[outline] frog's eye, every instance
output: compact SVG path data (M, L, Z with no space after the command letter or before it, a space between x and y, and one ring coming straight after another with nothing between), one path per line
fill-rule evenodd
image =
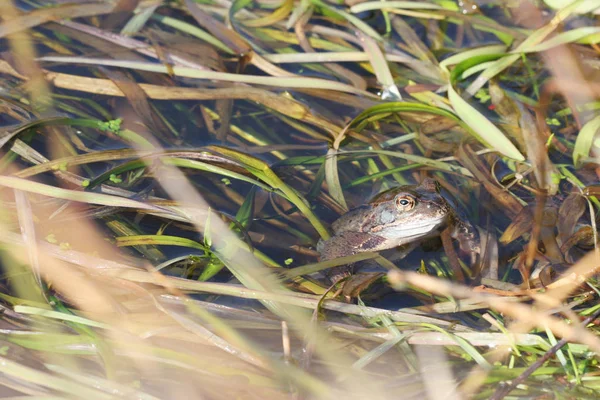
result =
M401 196L396 199L396 205L399 210L404 211L408 211L410 210L414 207L415 203L415 199L409 196Z

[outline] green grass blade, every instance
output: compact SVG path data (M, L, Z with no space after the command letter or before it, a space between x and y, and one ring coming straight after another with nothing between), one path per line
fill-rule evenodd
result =
M408 102L389 102L387 103L373 106L363 111L351 121L350 128L356 127L360 130L366 121L375 116L386 114L401 112L420 112L443 116L455 121L460 122L462 121L453 113L447 110L441 108L420 103Z
M6 176L0 176L0 186L4 186L23 191L66 200L107 206L149 210L154 211L166 211L161 208L137 201L121 197L95 193L84 192L60 188L40 183L18 178Z
M581 27L564 32L557 35L539 44L522 50L521 52L529 53L534 52L539 52L547 50L564 44L573 43L578 41L589 36L594 35L600 33L600 27Z
M330 194L344 209L348 209L340 182L338 173L337 156L337 151L331 148L328 152L327 157L325 163L325 177Z
M153 15L152 19L156 20L167 26L189 34L198 38L230 54L235 54L233 50L226 46L223 42L216 38L212 35L204 30L198 27L182 21L170 17L159 15Z
M443 171L460 174L464 176L471 177L473 176L469 170L463 167L450 164L445 162L432 159L422 156L393 151L381 150L354 150L352 151L346 151L342 154L369 154L367 153L375 154L380 154L404 159L408 161L425 165Z
M232 149L219 146L209 146L207 149L228 158L234 160L242 165L251 173L264 181L274 189L279 190L286 196L288 200L298 208L324 240L329 239L329 233L322 223L313 212L308 203L301 195L282 181L272 170L266 163L259 159Z
M355 13L360 13L366 11L397 8L400 9L417 9L428 10L445 9L442 6L435 4L425 2L413 1L376 1L374 2L366 2L353 5L350 9L350 12Z
M484 54L475 55L464 60L455 65L450 74L450 81L452 85L460 79L464 79L463 73L477 66L493 61L498 60L506 55L503 53L486 53Z
M330 12L339 16L345 19L352 24L358 29L365 34L381 42L383 39L372 27L360 19L351 14L344 11L338 8L335 8L320 0L311 0L313 4L326 9Z
M520 58L520 53L523 52L539 43L556 29L560 21L564 20L574 12L584 2L589 2L590 7L600 8L600 0L577 0L563 7L549 23L540 28L527 37L513 52L518 54L513 54L498 60L489 67L467 88L466 92L473 95L490 79L498 74L510 66Z
M491 54L503 54L506 49L506 45L489 45L459 52L445 59L439 63L439 65L446 68L451 65L455 65L465 61L474 57L476 57Z
M124 236L116 237L116 242L119 247L147 245L163 245L194 248L198 250L205 251L208 249L203 245L197 242L183 237L163 235L136 235L134 236Z
M596 117L587 122L581 129L576 139L573 151L573 162L576 167L581 167L583 160L589 156L596 135L600 128L600 116L596 116Z
M448 93L449 99L455 111L470 128L479 135L478 139L484 143L488 147L499 152L504 155L519 161L524 161L525 158L507 137L493 124L483 115L458 95L452 86L448 86Z
M75 315L65 313L36 307L32 307L28 306L19 305L14 307L14 311L18 313L24 314L41 316L47 318L70 322L78 324L106 329L111 328L108 325Z

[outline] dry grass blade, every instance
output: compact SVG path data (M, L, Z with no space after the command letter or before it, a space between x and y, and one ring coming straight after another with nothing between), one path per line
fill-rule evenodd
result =
M131 77L120 71L112 71L105 68L101 68L102 73L110 79L123 93L142 122L157 135L164 138L170 136L171 132L169 128L163 120L157 116L155 111L152 107L145 93Z
M68 4L52 7L42 8L34 10L17 18L13 18L0 24L0 38L30 28L43 24L50 21L66 18L72 18L101 15L111 13L116 5L109 2L77 4Z
M145 25L163 1L157 0L155 2L151 3L146 6L141 8L141 10L131 17L131 18L123 28L120 33L123 35L130 36L140 31Z
M518 104L520 111L520 125L523 131L523 136L527 147L527 151L537 182L539 188L546 190L550 195L554 195L558 190L558 182L560 178L557 179L558 173L557 169L552 163L549 158L545 144L537 125L530 113L526 110L522 104Z
M255 101L284 114L296 119L303 119L308 112L307 107L291 99L262 89L246 87L235 87L219 89L206 89L200 90L191 88L163 86L142 83L138 85L149 98L157 100L204 100L227 99L246 99ZM112 96L124 97L124 93L120 90L118 86L109 80L60 73L48 72L46 78L57 87L91 93Z
M490 399L491 400L501 400L519 385L527 379L535 370L539 368L559 351L561 347L565 346L568 342L566 339L561 339L539 359L533 364L509 385L498 389ZM591 317L589 317L583 321L582 325L586 326L600 315L600 309Z
M251 46L239 35L235 31L228 29L225 25L218 21L208 14L202 11L198 5L191 0L185 0L185 5L190 13L199 24L210 31L219 39L240 56L251 56L252 50Z
M313 63L336 62L360 62L369 61L370 57L368 53L350 51L336 52L303 53L297 53L265 54L264 58L269 61L280 64L291 63ZM412 65L416 68L419 68L423 65L419 61L403 55L395 54L383 54L383 57L389 62L401 63L403 64Z
M32 209L26 194L20 190L15 190L15 198L19 223L23 241L26 244L28 252L29 262L33 275L38 286L39 293L42 293L43 284L41 276L40 259L40 255L38 249L36 237L35 222L34 224Z
M523 321L529 324L533 324L541 329L549 328L557 336L567 340L585 344L595 351L600 351L600 340L596 335L580 326L571 326L558 318L550 316L529 306L508 301L501 296L484 295L474 293L471 288L434 278L409 272L391 271L388 276L392 284L401 290L407 282L430 292L445 296L476 299L487 304L492 308L514 318L518 321Z
M82 24L76 22L63 20L60 24L72 29L83 32L108 41L128 49L134 50L141 54L154 58L158 60L158 56L157 51L144 42L132 38L117 34L88 25ZM190 60L172 52L166 51L165 56L176 65L193 68L202 69L208 69L207 67L192 60Z
M460 147L457 155L459 160L476 178L492 196L493 201L502 206L502 211L512 218L520 213L524 206L507 190L498 186L486 167L468 145L464 145Z
M67 378L62 378L55 375L32 368L4 357L2 357L0 364L0 371L8 376L15 378L23 379L23 377L27 377L27 383L51 390L54 390L67 396L73 396L77 397L82 396L91 400L107 400L114 399L114 395L78 382L72 380Z

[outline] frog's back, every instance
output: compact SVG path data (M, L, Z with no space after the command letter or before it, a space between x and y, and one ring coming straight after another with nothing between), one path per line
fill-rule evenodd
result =
M371 207L367 205L363 205L358 207L351 210L332 223L331 227L334 234L339 234L344 232L355 231L353 232L361 231L365 218L365 214L368 213Z

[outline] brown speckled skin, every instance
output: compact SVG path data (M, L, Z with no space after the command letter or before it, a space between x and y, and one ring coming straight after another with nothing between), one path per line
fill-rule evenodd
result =
M447 226L456 222L455 212L445 199L439 193L437 182L431 179L425 179L420 185L402 186L381 193L376 196L367 204L350 211L342 216L332 224L333 235L329 240L319 243L320 260L324 261L368 251L377 251L389 249L436 235ZM351 272L349 267L332 268L329 273L331 280L335 282ZM405 209L400 203L400 199L415 205L411 209Z

